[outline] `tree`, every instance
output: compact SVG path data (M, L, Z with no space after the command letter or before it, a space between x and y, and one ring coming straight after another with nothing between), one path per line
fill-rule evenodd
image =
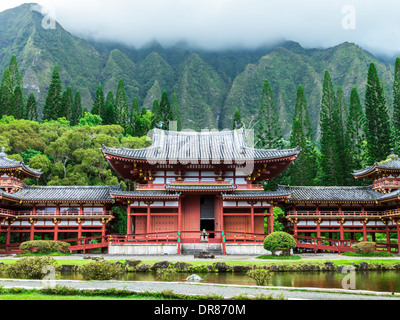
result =
M21 87L17 85L14 92L12 107L9 111L9 115L13 116L17 119L21 119L23 118L25 106L24 105L23 93Z
M160 106L158 100L154 100L153 103L152 107L152 111L154 115L154 120L153 127L160 128L162 127L162 122L161 124L162 119L160 110Z
M99 84L97 89L91 113L93 114L100 115L103 119L103 115L104 117L106 111L105 108L105 101L103 89L101 84Z
M263 88L261 96L260 107L258 114L257 120L256 139L256 145L260 148L271 149L275 148L282 147L282 130L280 125L278 109L274 101L272 89L268 80L266 79L264 82Z
M9 68L7 67L4 72L3 75L0 88L0 110L2 115L8 115L10 109L12 109L13 105L14 94L14 90L12 82L11 75Z
M79 91L77 90L75 94L74 100L73 103L71 110L70 117L71 126L75 126L79 124L79 119L80 119L82 115L82 111L81 96Z
M125 88L124 81L120 78L118 85L115 102L115 115L117 124L119 124L124 127L126 127L128 123L128 105Z
M367 143L366 147L367 159L367 164L370 165L378 161L384 160L390 154L390 150L392 146L392 141L389 117L383 90L379 78L377 70L373 62L369 67L367 81L365 99L365 124L364 129Z
M349 172L353 171L357 169L361 169L363 165L364 152L363 140L364 142L364 132L363 128L365 119L362 106L357 89L358 88L353 87L351 91L350 98L349 110L347 119L346 130L346 154L349 158Z
M57 120L59 117L58 113L60 109L60 106L62 98L62 88L60 76L58 68L58 64L56 62L52 75L52 77L47 96L45 104L43 111L43 120Z
M290 148L300 148L301 152L294 163L288 168L289 174L290 184L298 186L310 185L314 184L314 180L317 174L317 160L315 155L312 137L311 121L310 120L308 109L303 87L300 84L297 91L294 116L291 136L290 137Z
M243 127L243 122L242 122L240 113L237 107L236 109L233 117L233 121L232 128L233 130L240 129Z
M170 121L174 120L173 119L173 114L170 102L167 93L164 89L161 99L159 107L159 109L161 120L162 126L160 127L164 130L168 130L169 128Z
M24 118L28 120L37 121L38 121L38 117L37 104L35 96L32 92L29 96L25 109L25 113Z
M23 87L23 83L21 74L19 72L18 68L17 59L15 55L14 54L11 58L9 65L9 67L11 79L13 89L15 89L15 87L20 86L22 89Z
M57 114L58 114L58 118L65 118L70 121L71 116L71 112L73 108L74 102L74 100L71 86L68 86L67 90L65 90L62 96L62 100L61 101L59 110Z
M398 57L397 56L395 63L393 90L393 137L395 152L398 154L400 151L400 58Z
M320 121L321 139L321 161L320 165L321 169L321 180L324 185L344 185L345 171L343 157L344 150L343 129L338 102L335 93L330 75L328 71L325 70L322 96Z
M109 91L107 95L105 105L106 103L106 112L104 116L103 123L103 124L108 125L114 124L116 123L115 107L114 95L113 95L112 91Z

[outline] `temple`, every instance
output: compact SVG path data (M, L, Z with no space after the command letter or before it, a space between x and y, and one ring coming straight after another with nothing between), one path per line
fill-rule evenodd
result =
M208 249L217 254L264 254L263 241L266 235L274 232L273 208L279 206L285 210L284 223L287 231L294 235L299 249L317 252L342 252L351 250L351 244L361 240L375 240L377 233L385 235L386 242L379 245L382 251L399 252L399 244L390 244L394 233L399 240L400 205L400 159L393 153L384 161L352 173L356 179L369 179L371 186L338 187L314 187L278 186L277 191L264 191L263 183L279 175L299 156L300 149L282 149L265 150L248 147L244 130L189 132L178 132L155 129L151 132L152 146L142 149L112 148L103 145L102 151L106 160L122 179L133 182L135 187L133 191L125 191L119 186L28 187L21 182L26 178L37 179L42 174L18 161L8 159L3 149L0 155L0 233L4 243L0 248L5 253L15 252L22 241L47 238L71 242L71 251L84 252L100 247L110 254L190 254L203 248L201 232L206 231ZM112 209L115 205L127 207L127 233L122 235L112 234L109 227L114 216Z
M246 145L246 138L243 130L215 132L178 132L154 130L152 136L152 146L146 149L116 149L104 147L103 152L110 165L125 179L131 180L137 183L136 190L131 192L118 191L110 193L112 198L127 205L127 235L120 246L113 245L114 252L123 253L141 252L143 248L155 253L161 253L160 246L155 248L152 243L164 242L163 252L174 253L188 253L201 248L199 232L205 229L209 236L209 242L216 253L262 252L262 242L265 236L264 221L268 221L267 225L268 233L273 232L273 207L289 198L289 192L265 192L260 182L271 179L286 169L298 156L300 150L257 150ZM167 248L167 242L178 239L178 243ZM237 244L230 247L231 242Z

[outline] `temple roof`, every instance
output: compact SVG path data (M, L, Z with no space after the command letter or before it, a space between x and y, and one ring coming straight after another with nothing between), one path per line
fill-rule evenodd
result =
M164 199L174 198L178 198L180 197L180 193L171 193L167 191L161 190L149 190L147 191L115 191L111 192L111 196L114 198L126 198L133 199L154 198L160 198Z
M373 202L378 201L382 194L374 190L370 187L352 187L336 186L328 187L324 186L302 187L294 187L278 185L278 190L283 191L287 191L291 193L290 201L294 201L298 202L303 201L317 201L321 202L336 201L363 202Z
M386 160L382 161L371 166L368 166L363 169L359 170L355 170L352 174L356 177L360 177L368 175L379 170L400 171L400 160L397 155L396 155L392 153Z
M3 148L1 148L0 157L0 173L3 173L3 171L17 170L25 172L25 174L36 177L41 175L42 174L41 170L36 170L31 168L23 163L23 161L18 161L9 159L5 153Z
M278 198L290 196L290 192L283 190L279 190L275 191L237 191L230 193L223 193L222 196L224 199L228 199L232 198L237 199L241 198L245 199L250 198Z
M166 131L155 129L152 135L152 146L144 149L110 148L103 146L103 153L123 158L138 160L144 160L155 163L176 162L185 162L186 164L203 162L208 163L211 161L229 161L242 162L252 160L264 160L282 158L296 156L300 153L300 149L290 149L286 150L274 149L268 150L256 149L247 147L243 129L230 131L183 132Z
M111 202L112 200L110 193L116 191L121 190L121 185L115 186L83 186L39 187L26 187L12 195L17 198L21 201L30 202L107 202Z

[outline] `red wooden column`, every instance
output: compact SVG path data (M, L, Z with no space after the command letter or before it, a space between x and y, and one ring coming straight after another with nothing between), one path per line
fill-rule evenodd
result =
M7 231L6 238L6 245L9 245L10 243L10 239L11 227L11 223L12 222L8 221ZM8 246L6 246L6 251L8 251Z
M132 223L131 208L130 204L128 201L127 214L127 233L128 235L132 234Z
M148 201L147 206L147 217L146 228L146 232L147 234L150 233L150 218L151 220L150 215L150 204Z
M79 218L77 222L78 224L78 237L79 239L82 238L82 222Z
M363 237L364 241L367 241L367 232L366 228L367 220L366 218L363 222Z
M54 229L54 241L58 241L58 225L59 223L55 218L53 222L55 224Z
M177 234L178 240L178 255L181 255L181 239L182 233L181 235L182 229L182 199L183 198L179 197L178 204L178 227L177 225L178 231L178 236Z
M340 223L340 240L344 240L344 227L343 229L344 220L341 220Z
M319 219L316 221L317 225L317 238L321 238L321 230L320 226L321 222L321 219ZM317 241L318 246L319 245L321 244L321 243L319 239Z
M31 226L30 227L30 241L33 241L34 239L34 232L35 234L34 229L35 222L33 220L31 221L30 222Z
M254 202L251 202L251 233L253 234L255 233L254 212Z
M269 219L268 224L269 230L270 232L268 233L273 233L274 231L274 222L273 209L273 205L271 202L271 205L269 209Z

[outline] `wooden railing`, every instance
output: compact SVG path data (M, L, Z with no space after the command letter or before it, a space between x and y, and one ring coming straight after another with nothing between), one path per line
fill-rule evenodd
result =
M6 209L0 208L0 213L1 215L14 216L16 215L15 211Z
M311 210L307 211L301 210L298 210L294 211L288 211L287 216L288 217L302 216L307 217L307 216L316 217L359 217L363 217L367 216L378 217L385 215L385 211L363 211L365 212L359 211L329 211L323 210L316 212L318 211Z
M72 211L48 212L44 212L38 211L34 213L33 211L14 211L14 215L23 217L30 216L39 216L44 217L61 216L65 217L90 216L111 216L113 215L112 211L108 211L104 212L103 211L93 212L86 212Z
M396 188L394 189L400 188L400 181L398 180L394 180L394 177L393 179L389 179L379 180L374 181L373 186L374 189L385 188L383 189L390 188Z

